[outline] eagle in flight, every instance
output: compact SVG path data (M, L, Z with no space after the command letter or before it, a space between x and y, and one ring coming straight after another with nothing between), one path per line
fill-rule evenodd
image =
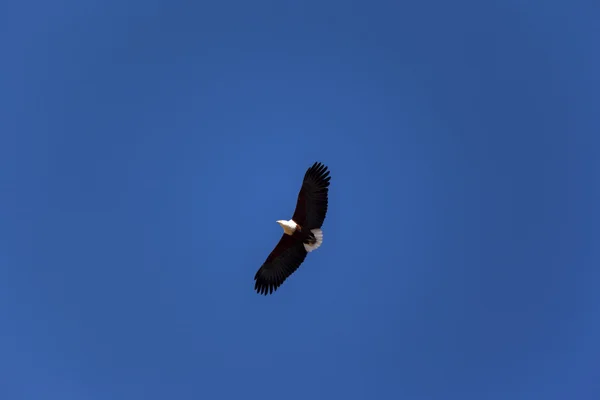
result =
M276 221L283 229L284 233L276 246L256 273L254 278L256 292L263 295L272 294L288 277L293 274L304 261L308 253L313 251L321 246L323 239L323 233L321 229L328 209L328 195L330 179L328 168L320 162L315 162L306 172L298 196L295 210L290 220L280 220Z

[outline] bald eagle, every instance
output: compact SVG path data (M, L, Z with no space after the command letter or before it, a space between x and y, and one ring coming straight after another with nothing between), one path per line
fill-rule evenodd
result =
M256 273L254 279L257 293L265 295L273 293L288 277L294 273L303 262L308 254L321 246L323 239L323 233L321 229L328 209L328 195L330 180L329 172L326 166L319 162L315 162L306 172L298 196L295 210L290 220L280 220L276 221L283 229L284 233L276 246Z

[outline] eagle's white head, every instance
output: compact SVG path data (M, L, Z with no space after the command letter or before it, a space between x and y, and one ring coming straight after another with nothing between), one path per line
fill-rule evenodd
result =
M296 229L297 225L294 221L290 219L291 220L285 221L287 220L280 220L276 221L283 229L285 234L290 235L292 235Z

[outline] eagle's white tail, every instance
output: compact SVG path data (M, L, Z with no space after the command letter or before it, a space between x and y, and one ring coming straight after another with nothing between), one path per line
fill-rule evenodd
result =
M311 252L315 250L320 247L323 241L323 233L321 229L312 229L311 231L314 235L316 239L316 241L314 244L310 244L304 243L304 246L307 252Z

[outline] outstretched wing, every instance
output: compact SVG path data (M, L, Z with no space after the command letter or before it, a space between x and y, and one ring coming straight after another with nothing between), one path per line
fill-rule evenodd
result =
M268 295L274 292L288 277L294 273L306 258L307 252L302 242L296 240L289 235L283 234L282 238L255 275L255 290L260 294Z
M302 186L298 195L297 204L292 219L303 227L308 229L321 228L327 213L328 207L328 192L331 178L328 170L326 166L320 162L316 162L306 171Z

